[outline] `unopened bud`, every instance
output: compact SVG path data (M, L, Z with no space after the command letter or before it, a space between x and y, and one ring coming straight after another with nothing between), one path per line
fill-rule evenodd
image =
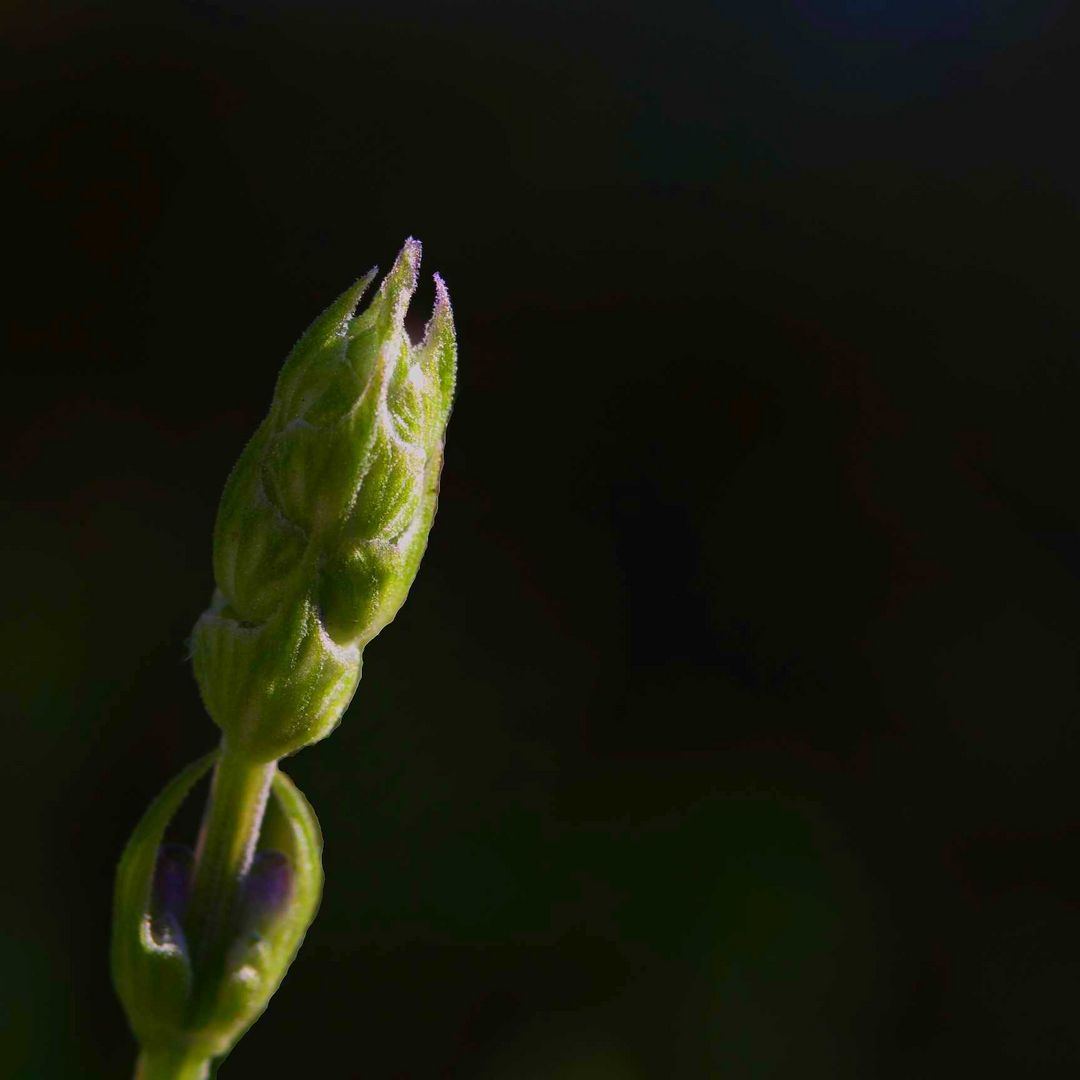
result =
M214 536L215 595L210 608L197 623L191 640L196 674L208 711L233 744L257 760L273 760L327 735L338 722L359 681L363 647L396 615L415 577L435 512L444 436L454 389L456 342L448 293L436 275L436 305L421 343L413 345L403 323L417 280L421 245L409 239L367 309L354 313L375 271L347 291L316 320L293 349L281 373L269 413L233 468L221 501Z
M129 842L118 870L113 924L112 961L114 981L136 1036L145 1051L181 1046L197 1048L206 1059L222 1056L259 1016L288 969L317 910L322 888L321 836L315 815L306 800L282 772L275 773L260 842L269 846L259 849L247 873L222 900L229 926L223 961L212 955L197 964L201 942L191 939L185 924L191 872L190 849L161 841L181 802L213 763L213 755L193 764L170 783L146 813Z

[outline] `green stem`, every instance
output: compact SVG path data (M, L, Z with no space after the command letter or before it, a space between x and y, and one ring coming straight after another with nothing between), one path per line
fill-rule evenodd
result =
M188 941L192 943L194 968L202 975L208 974L221 960L229 939L237 894L252 860L277 762L252 762L232 749L224 738L195 852L191 898L185 923Z
M209 1067L212 1059L199 1050L189 1047L182 1046L165 1049L143 1049L138 1058L134 1080L205 1080L209 1075Z
M191 1030L199 1030L213 1006L234 927L238 895L253 858L277 762L253 762L237 752L223 738L196 847L190 903L184 922L187 940L191 943L196 992L187 1016ZM143 1048L136 1065L135 1080L207 1080L212 1059L205 1042L182 1042Z

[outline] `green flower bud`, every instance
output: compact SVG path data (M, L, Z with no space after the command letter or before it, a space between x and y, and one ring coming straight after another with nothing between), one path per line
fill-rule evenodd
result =
M421 245L409 239L367 310L355 315L359 300L375 276L374 271L347 291L316 320L293 349L279 377L270 412L242 454L226 484L215 527L214 565L217 588L210 608L198 621L191 641L196 674L207 710L232 743L254 760L273 760L327 735L338 722L360 679L362 649L397 613L416 574L436 508L444 436L454 389L456 342L448 293L436 274L436 304L421 343L412 344L403 324L416 284Z
M224 1055L263 1011L291 963L316 912L322 891L321 834L312 808L287 777L276 771L254 861L229 898L229 931L223 956L204 956L201 965L193 961L201 943L187 940L184 920L190 862L177 854L176 845L161 845L165 830L186 796L214 762L214 753L189 766L167 786L147 811L128 844L117 872L112 939L113 980L147 1061L183 1053L202 1061Z
M167 1044L183 1027L193 979L187 943L178 931L179 917L175 911L155 909L154 879L166 827L189 792L211 766L217 753L208 755L186 768L166 786L149 808L128 843L118 869L115 889L111 957L114 982L139 1042L148 1046Z
M196 1009L193 1018L199 1026L200 1037L209 1040L215 1057L224 1054L259 1017L288 970L317 911L322 891L322 839L316 816L307 801L286 775L277 771L271 786L271 795L260 837L260 848L244 880L236 907L234 933L216 984L204 987L197 984Z

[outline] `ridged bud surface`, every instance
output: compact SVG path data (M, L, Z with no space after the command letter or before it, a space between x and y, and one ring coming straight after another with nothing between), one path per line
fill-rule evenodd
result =
M362 648L396 615L416 574L435 512L444 436L455 384L456 342L448 293L436 274L436 305L421 342L413 345L403 324L416 285L421 248L410 238L367 309L354 313L375 271L350 288L316 320L292 350L279 377L271 409L232 471L222 498L214 533L215 594L210 609L198 620L191 640L196 676L208 711L233 744L260 761L278 758L329 734L348 705L360 676Z

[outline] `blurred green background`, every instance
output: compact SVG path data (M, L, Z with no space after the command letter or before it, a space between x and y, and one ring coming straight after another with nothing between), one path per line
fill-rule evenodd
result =
M302 328L353 279L417 234L427 249L414 329L431 308L431 270L446 276L457 311L462 365L439 514L420 578L400 618L369 647L358 697L335 736L285 764L322 818L327 879L323 908L285 984L221 1075L542 1080L1074 1076L1080 1063L1077 797L1080 610L1078 156L1070 125L1080 28L1075 7L1053 2L581 3L78 1L1 7L6 262L0 546L0 780L5 868L0 896L0 1077L127 1077L135 1052L107 976L108 927L114 862L145 806L166 780L215 741L185 658L185 637L211 594L210 531L224 477L267 406L278 366Z

